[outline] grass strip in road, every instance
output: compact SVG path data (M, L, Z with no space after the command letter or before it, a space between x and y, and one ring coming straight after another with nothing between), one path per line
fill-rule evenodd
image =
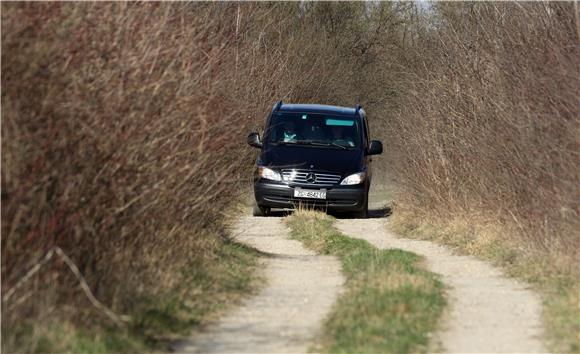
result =
M503 269L507 275L526 282L543 296L543 318L547 331L547 343L551 352L564 353L580 353L580 275L577 260L568 259L558 254L552 254L548 251L531 248L524 241L509 237L509 233L492 223L479 221L472 218L459 216L452 220L439 219L417 214L409 209L400 207L390 220L390 228L398 234L409 238L432 241L448 246L461 253L471 255L487 261Z
M323 213L312 211L298 211L288 218L292 238L300 241L307 247L321 254L336 256L341 261L343 274L346 278L345 291L339 298L325 324L325 331L315 350L320 352L341 353L397 353L424 352L428 350L430 335L435 329L446 302L444 298L444 288L437 275L426 270L421 257L413 253L395 249L380 250L363 240L350 238L336 230L333 225L334 219Z

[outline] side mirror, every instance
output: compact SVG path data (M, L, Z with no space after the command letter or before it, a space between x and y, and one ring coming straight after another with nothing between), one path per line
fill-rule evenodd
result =
M262 148L262 143L260 140L259 134L255 132L253 132L249 134L247 138L247 142L250 146L258 148Z
M382 153L383 151L383 147L381 141L375 140L371 140L370 144L367 151L367 155L377 155Z

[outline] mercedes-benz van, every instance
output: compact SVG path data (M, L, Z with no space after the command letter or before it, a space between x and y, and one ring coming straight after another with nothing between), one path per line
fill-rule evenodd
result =
M281 100L273 108L266 122L263 138L256 132L249 134L247 140L248 144L261 150L258 158L254 181L255 204L253 212L255 216L264 216L269 214L273 208L293 209L302 204L323 208L328 211L350 213L357 217L366 217L368 210L368 197L372 174L372 155L381 154L383 149L380 140L370 140L368 121L364 111L359 105L353 108L313 104L284 104Z

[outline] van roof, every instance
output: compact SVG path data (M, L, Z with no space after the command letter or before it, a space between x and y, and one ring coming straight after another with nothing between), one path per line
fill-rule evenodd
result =
M282 112L305 113L322 113L340 115L344 115L355 116L355 108L329 105L313 104L287 104L283 103L277 111Z

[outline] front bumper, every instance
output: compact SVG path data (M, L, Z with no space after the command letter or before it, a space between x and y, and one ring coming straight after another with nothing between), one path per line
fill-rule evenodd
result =
M323 208L330 211L345 212L361 211L366 204L367 194L368 187L365 183L353 186L335 186L327 188L326 200L303 198L294 198L294 191L295 187L284 183L271 182L260 179L255 183L254 188L255 198L258 205L262 207L293 209L301 205ZM309 189L307 186L298 186L303 189ZM311 187L310 189L321 189Z

